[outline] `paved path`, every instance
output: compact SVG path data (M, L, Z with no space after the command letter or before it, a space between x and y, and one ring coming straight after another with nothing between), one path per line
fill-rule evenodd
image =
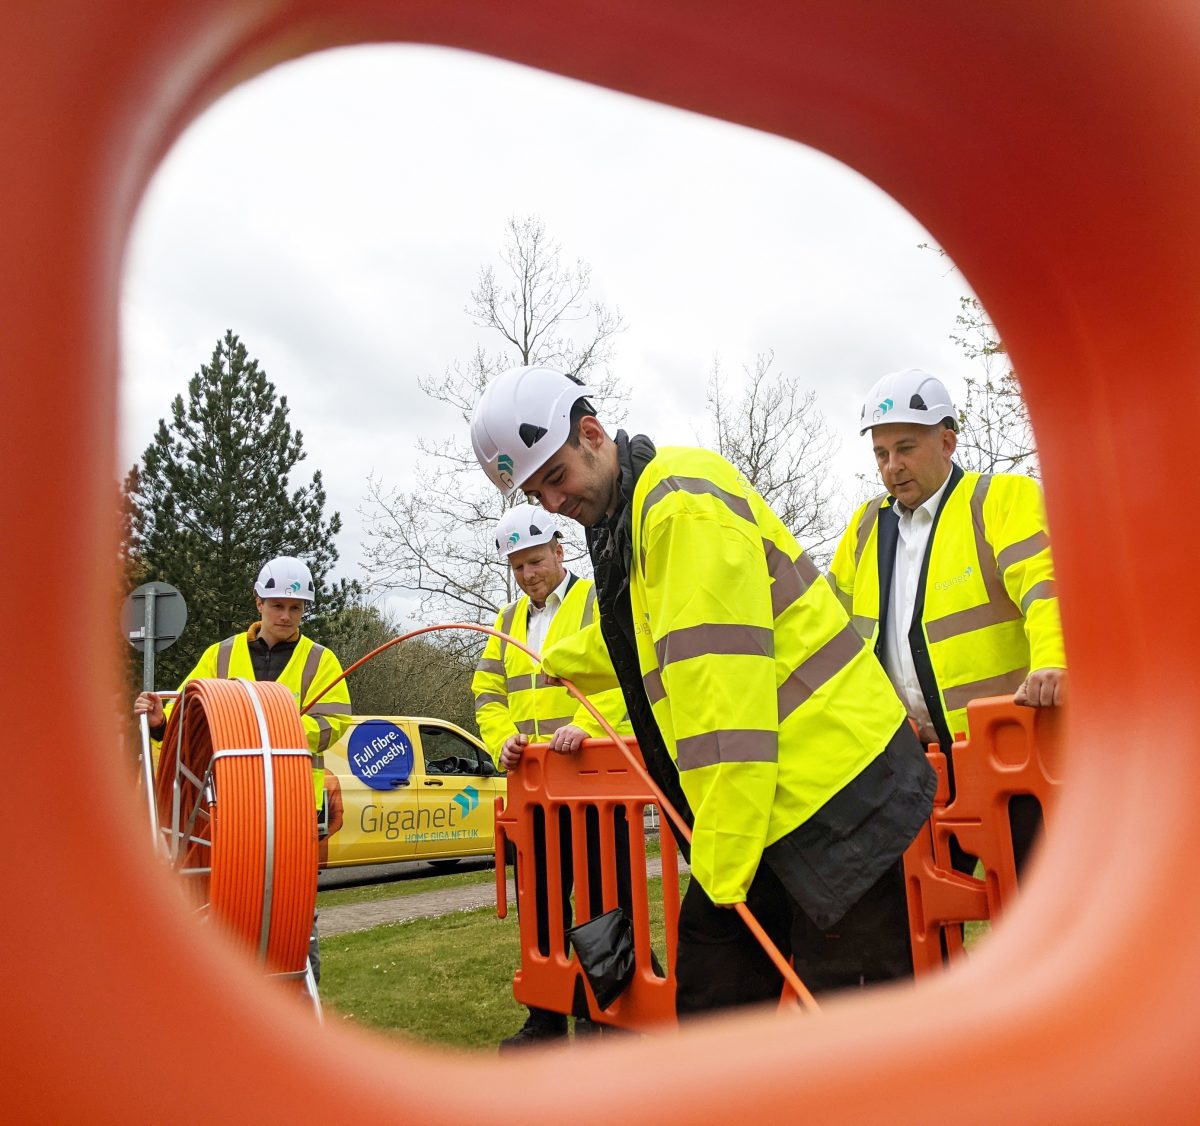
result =
M406 895L387 899L332 906L320 910L319 929L323 938L416 919L433 917L495 905L495 882L490 880L482 883ZM647 861L647 876L661 875L661 859L655 858ZM507 882L507 893L510 909L515 917L515 892L513 882L510 878ZM679 858L680 871L687 871L687 865Z

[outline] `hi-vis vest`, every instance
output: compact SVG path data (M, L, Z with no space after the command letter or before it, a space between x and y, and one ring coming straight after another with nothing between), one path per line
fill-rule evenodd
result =
M643 686L695 817L691 861L696 878L716 903L742 902L766 848L797 828L875 759L904 721L904 710L883 670L853 628L827 582L777 516L729 462L708 450L662 447L640 475L632 500L631 601ZM570 647L560 646L548 651L543 667L554 675L575 678Z
M321 808L324 782L323 751L340 738L349 723L351 708L347 684L343 679L302 718L313 759L313 775L316 806ZM288 663L276 681L290 689L299 707L318 694L343 672L340 664L331 650L301 635ZM255 679L246 633L241 633L209 647L183 683L198 678L230 679L235 678Z
M920 580L909 641L922 692L940 742L947 749L955 736L967 732L966 704L972 699L1013 693L1032 669L1065 667L1065 654L1041 489L1034 480L1020 475L967 473L956 465L933 523ZM857 510L835 553L829 578L862 637L882 656L881 620L886 627L898 535L896 513L888 496L872 499Z
M472 680L476 719L484 744L497 763L504 744L513 734L522 733L537 741L546 739L562 726L573 724L598 737L603 730L565 687L546 685L546 676L522 650L490 635ZM601 668L607 667L607 676L602 678L604 691L583 690L620 736L633 736L623 699L594 615L596 591L592 580L577 578L571 582L549 626L543 647L547 649L559 639L576 634ZM500 610L494 627L523 643L527 641L530 600L526 595Z

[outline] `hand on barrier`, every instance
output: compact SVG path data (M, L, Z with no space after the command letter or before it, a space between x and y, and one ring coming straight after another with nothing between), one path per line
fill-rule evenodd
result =
M524 734L518 733L507 740L501 750L500 757L500 766L506 771L512 770L518 766L525 748L529 742L529 737Z
M1066 687L1066 668L1044 668L1032 671L1026 679L1018 688L1013 697L1014 703L1021 706L1036 707L1062 706L1065 701Z
M584 730L577 726L567 725L554 732L550 741L550 749L561 754L568 754L575 753L583 749L588 736Z

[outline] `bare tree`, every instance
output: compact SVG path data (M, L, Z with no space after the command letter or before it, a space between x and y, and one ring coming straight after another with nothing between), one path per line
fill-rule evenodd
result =
M955 322L957 329L949 338L959 346L967 357L980 363L983 375L967 377L965 397L959 408L959 439L956 458L965 469L982 473L1019 472L1036 478L1040 475L1035 438L1016 372L1009 363L1006 348L983 305L973 296L959 297L959 310ZM931 250L949 261L945 251L934 244L920 243L917 248ZM949 270L957 271L952 263Z
M706 387L712 445L744 474L819 565L825 566L843 528L837 480L830 472L830 463L840 445L816 404L816 392L802 390L794 379L774 370L774 353L769 351L758 355L752 368L744 365L739 389L732 392L716 358Z
M348 683L355 715L438 716L477 734L470 683L478 650L475 634L458 633L440 633L414 638L386 650L349 675ZM356 600L329 617L324 636L346 668L375 649L400 635L398 623L377 608Z
M478 328L503 342L494 353L480 343L468 361L452 363L441 376L418 381L428 397L452 407L463 421L462 434L439 442L419 441L418 488L404 492L372 474L363 511L367 524L367 557L364 564L373 589L416 593L423 618L463 617L473 622L489 621L514 594L510 570L497 556L492 531L507 505L481 473L466 436L473 408L489 381L501 371L520 364L556 367L584 381L607 420L623 419L625 390L608 370L616 335L624 328L621 314L590 298L591 270L587 262L564 263L560 244L548 237L540 218L510 218L498 267L483 266L465 311ZM572 558L583 556L578 544L567 544Z
M956 320L959 331L951 336L969 358L980 362L984 374L966 378L966 394L959 411L960 432L957 458L964 468L984 473L1017 472L1039 477L1036 444L1027 409L1016 374L1009 363L1006 349L981 303L975 297L960 297L960 310Z

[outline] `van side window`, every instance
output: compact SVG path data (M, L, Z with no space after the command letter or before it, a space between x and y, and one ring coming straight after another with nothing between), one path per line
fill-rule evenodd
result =
M421 725L419 729L427 773L439 775L462 775L481 776L485 773L478 748L451 731L443 728Z

